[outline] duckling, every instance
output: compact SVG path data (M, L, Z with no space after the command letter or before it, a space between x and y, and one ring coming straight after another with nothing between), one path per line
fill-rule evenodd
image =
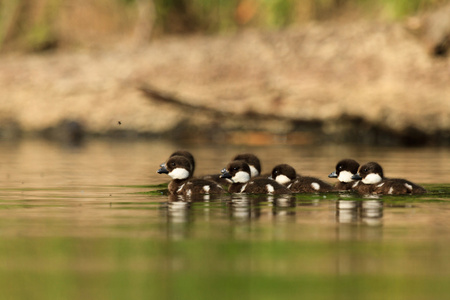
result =
M287 164L279 164L273 168L272 173L272 178L281 184L285 186L294 193L304 193L325 192L329 192L333 190L333 187L330 185L317 178L305 176L302 176L296 173L295 169L291 166Z
M237 155L233 157L231 161L239 160L243 160L244 161L249 165L251 173L251 178L268 178L269 176L262 177L260 173L261 173L261 164L259 158L255 155L251 153L244 153L240 154L237 154ZM221 174L215 174L213 175L208 175L201 177L204 179L211 180L221 185L222 187L227 188L231 185L232 181L230 179L221 177Z
M221 178L229 178L233 182L230 186L228 190L229 193L237 193L260 194L291 194L292 192L287 188L275 181L274 180L261 178L251 179L251 171L249 165L245 161L241 160L236 160L229 163L222 171Z
M393 195L410 194L421 194L426 193L426 190L422 187L405 179L395 178L385 178L383 174L383 169L377 162L369 162L359 168L359 173L353 176L354 179L360 179L361 184L358 184L353 188L362 194L389 194Z
M352 159L343 159L338 162L336 166L336 170L327 176L330 178L336 178L340 181L334 185L334 189L338 191L345 191L352 190L352 186L355 184L355 180L351 177L356 174L357 174L360 164L356 161Z
M195 194L220 194L224 192L223 188L221 186L214 182L202 179L198 179L192 178L191 172L192 166L188 159L184 156L174 155L156 172L160 174L168 174L173 180L169 184L168 188L170 194L186 195L189 196Z
M242 160L248 164L250 168L251 174L250 172L252 179L261 175L261 164L259 158L255 155L251 153L241 153L243 154L238 154L230 161L241 160Z
M174 152L169 156L169 159L174 156L182 156L188 159L189 162L191 166L191 168L190 173L192 177L194 175L195 167L195 161L194 157L189 151L183 150L178 150ZM162 167L166 164L165 163L163 163L159 165Z
M194 176L195 166L195 161L194 157L191 152L184 150L178 150L174 152L168 157L170 158L174 156L182 156L188 159L190 163L192 168L190 171L192 177ZM231 182L225 179L223 179L219 178L219 175L215 174L212 174L208 175L200 176L200 179L202 179L215 182L223 187L227 187ZM163 167L166 163L162 163L159 167Z

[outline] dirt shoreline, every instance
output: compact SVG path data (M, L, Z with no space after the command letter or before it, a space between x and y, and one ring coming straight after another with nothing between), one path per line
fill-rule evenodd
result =
M0 87L2 94L0 104L0 132L3 138L25 135L65 136L76 129L82 134L107 135L159 136L181 139L247 139L251 136L259 136L262 142L280 138L290 142L304 143L326 141L397 144L450 144L450 66L448 57L437 59L429 56L420 42L399 24L383 24L371 22L357 22L349 24L312 24L276 32L244 31L232 35L176 37L159 40L145 46L136 47L126 42L109 47L33 55L6 54L0 57ZM158 92L174 98L188 106L151 100L139 88L148 85Z

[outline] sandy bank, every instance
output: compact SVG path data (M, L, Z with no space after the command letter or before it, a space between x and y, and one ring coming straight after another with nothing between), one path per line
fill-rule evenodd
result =
M328 139L342 141L449 144L450 128L450 66L448 58L435 59L429 56L421 43L400 25L360 22L346 25L320 24L269 33L246 31L231 35L210 37L198 36L159 40L143 47L133 47L125 43L109 48L50 53L42 55L20 55L8 54L0 57L0 117L3 136L20 133L33 134L57 127L65 120L72 120L82 125L83 132L101 135L122 132L148 135L176 137L191 135L209 138L227 137L230 132L264 132L303 142ZM152 101L138 88L147 85L194 108Z

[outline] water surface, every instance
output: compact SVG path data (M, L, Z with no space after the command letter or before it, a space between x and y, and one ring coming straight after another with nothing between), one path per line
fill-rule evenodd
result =
M161 141L88 141L80 147L73 147L37 140L25 140L20 142L0 144L1 161L0 186L0 288L5 299L115 299L136 298L169 299L300 299L442 299L449 294L450 264L450 148L373 148L342 146L301 146L179 145ZM197 159L197 174L218 173L231 157L240 152L253 152L261 158L265 172L278 163L290 163L302 174L316 176L333 183L327 177L339 159L350 156L362 163L373 160L381 163L388 177L404 177L424 185L431 192L421 196L366 198L339 193L298 195L292 198L228 196L185 199L171 198L164 194L168 176L156 174L156 170L172 151L183 148L191 150Z

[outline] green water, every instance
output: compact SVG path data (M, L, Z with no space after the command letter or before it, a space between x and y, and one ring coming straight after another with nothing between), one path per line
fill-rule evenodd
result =
M299 195L292 199L265 197L213 197L188 201L173 201L163 194L167 178L154 173L158 166L177 145L152 143L91 143L76 149L34 141L13 145L0 145L3 161L0 189L0 288L2 299L338 299L444 299L450 292L450 180L446 177L448 149L403 150L395 149L383 155L398 157L395 172L413 169L401 157L420 157L413 164L425 165L422 160L428 156L432 166L408 178L424 184L430 193L419 196L392 196L375 199L335 193L319 195ZM197 151L209 158L208 163L217 164L219 170L231 154L244 150L242 146L230 146L225 149L218 147ZM346 149L338 149L338 154L320 163L319 173L331 171L337 158ZM267 161L274 160L280 148L255 148ZM328 149L317 149L307 160L318 160ZM359 160L378 158L368 149ZM199 172L216 169L199 162ZM296 161L298 150L283 158ZM443 184L434 184L429 181L437 174ZM292 150L281 148L287 154Z

